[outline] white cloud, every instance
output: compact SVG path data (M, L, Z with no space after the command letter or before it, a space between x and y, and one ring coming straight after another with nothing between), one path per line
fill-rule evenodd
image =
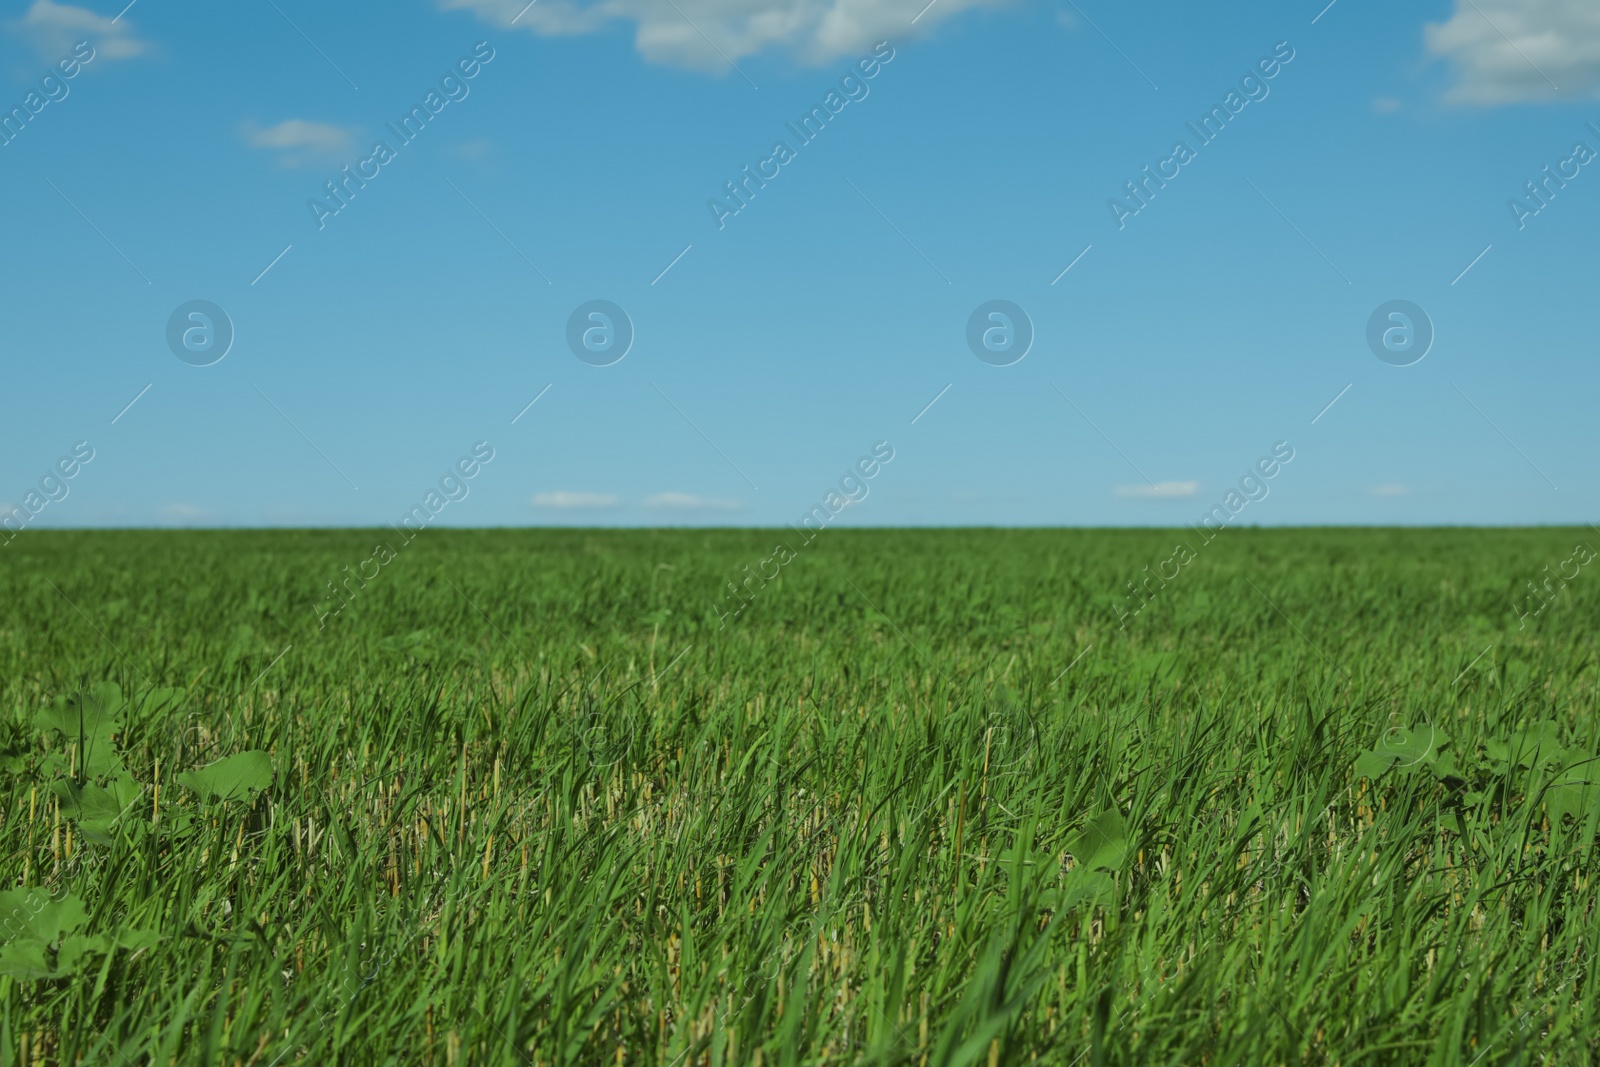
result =
M564 509L598 509L614 507L620 500L616 495L597 493L565 491L555 491L536 494L532 500L534 507Z
M647 498L644 502L645 507L653 509L689 511L727 511L738 510L739 506L736 502L713 498L706 498L693 494L677 492L663 492Z
M809 64L867 54L878 41L894 41L922 32L968 8L1000 6L1008 0L940 0L923 12L927 0L628 0L542 0L528 8L525 0L438 0L445 10L465 9L496 27L524 29L547 36L593 33L617 19L634 23L636 50L652 62L716 72L731 72L729 63L770 48L781 49Z
M1401 497L1409 495L1410 491L1409 487L1402 485L1384 485L1375 488L1373 491L1374 495L1381 497Z
M1600 88L1600 5L1591 0L1456 0L1454 14L1442 24L1426 24L1423 35L1429 53L1449 59L1458 78L1445 97L1450 103L1488 105L1594 95Z
M1166 481L1159 483L1116 487L1114 491L1116 496L1130 498L1159 499L1182 498L1197 496L1200 484L1196 481Z
M247 122L240 128L244 139L253 147L280 152L279 159L284 166L300 166L316 158L334 159L351 154L355 141L355 130L322 123L297 119L290 119L265 128Z
M94 47L96 59L128 59L144 54L150 49L148 43L137 38L127 20L110 18L81 7L55 3L50 0L35 0L21 19L8 24L13 30L32 41L44 58L52 61L68 56L78 42L87 40Z

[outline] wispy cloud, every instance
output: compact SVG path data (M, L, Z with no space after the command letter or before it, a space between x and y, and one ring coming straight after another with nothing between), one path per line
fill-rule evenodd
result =
M574 510L581 509L599 509L615 507L620 499L615 495L599 493L567 491L537 493L532 499L533 507Z
M1198 494L1200 484L1196 481L1167 481L1158 483L1115 487L1114 492L1117 497L1145 499L1163 499L1193 497Z
M14 32L32 42L43 58L54 61L69 53L78 42L86 40L94 47L96 57L111 60L135 58L148 52L151 46L136 36L128 18L114 19L80 7L43 0L35 0L21 18L7 24Z
M248 144L254 147L279 153L279 162L285 166L300 166L317 159L334 159L351 154L355 143L355 130L329 124L299 119L290 119L268 127L261 127L251 123L241 125L241 133Z
M868 52L877 41L902 39L908 31L923 32L967 9L1004 6L1007 0L941 0L930 6L926 0L668 0L542 0L530 6L526 0L439 0L441 9L466 9L489 24L551 36L562 36L598 32L620 21L633 24L635 49L648 61L721 73L743 57L770 49L781 50L813 65Z
M678 492L664 492L656 494L645 499L644 506L651 509L685 511L731 511L738 510L740 506L737 502L722 499L702 497L694 494Z

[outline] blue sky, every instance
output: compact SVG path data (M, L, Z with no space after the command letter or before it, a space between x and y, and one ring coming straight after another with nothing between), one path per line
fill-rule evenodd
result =
M1197 6L923 0L608 0L401 0L377 12L286 0L180 7L154 0L81 7L35 0L0 17L0 72L10 140L0 148L0 184L9 205L4 271L6 417L0 425L0 502L26 507L28 526L369 525L396 522L481 441L494 450L438 524L775 525L798 520L881 440L895 450L840 524L1173 525L1197 521L1280 441L1295 453L1239 519L1264 524L1588 522L1600 498L1594 455L1593 237L1600 218L1600 169L1574 157L1578 141L1600 152L1600 11L1582 0L1441 0L1403 7L1356 0ZM1436 334L1425 359L1395 367L1368 349L1368 317L1396 298L1421 307ZM1021 307L1035 335L1025 359L996 367L968 349L968 317L996 298ZM624 309L635 337L624 359L597 367L568 348L568 317L597 298ZM195 299L220 306L235 332L224 359L196 367L168 347L168 319ZM747 165L773 176L734 214L710 205ZM350 167L373 176L333 214L323 185ZM1177 172L1141 206L1123 191L1145 166ZM1540 203L1523 190L1547 166L1570 176ZM417 104L430 116L409 144L389 129ZM830 118L808 144L788 128L817 106ZM1217 106L1227 123L1207 144L1190 127ZM52 475L83 441L94 458Z

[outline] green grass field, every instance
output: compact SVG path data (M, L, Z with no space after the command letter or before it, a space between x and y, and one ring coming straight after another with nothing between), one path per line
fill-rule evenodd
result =
M1597 644L1600 574L1575 548L1600 539L1584 530L1232 530L1204 546L1192 531L829 531L777 569L774 531L432 531L374 560L375 531L26 533L0 551L0 757L4 762L0 1060L25 1064L1028 1064L1584 1064L1600 1049L1596 1014ZM335 615L326 584L355 572L375 576ZM734 616L727 583L778 570ZM1127 584L1178 570L1140 609Z

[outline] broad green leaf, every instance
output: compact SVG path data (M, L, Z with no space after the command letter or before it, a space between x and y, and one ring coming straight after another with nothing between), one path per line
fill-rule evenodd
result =
M81 901L70 894L55 902L43 887L25 887L0 894L0 922L7 942L0 951L0 974L30 980L67 977L82 972L94 957L118 948L135 951L150 947L160 939L154 931L123 927L110 934L86 934L74 932L88 920ZM51 946L57 946L52 960Z
M144 791L127 771L123 771L103 786L94 782L79 784L69 779L51 782L51 791L61 798L63 812L78 822L87 840L96 845L109 845L112 840L112 831L121 818L133 808Z
M57 698L50 706L40 711L36 718L36 725L43 730L56 730L72 740L82 732L89 736L113 733L120 724L120 714L124 706L120 688L114 683L100 683L88 691Z
M1491 740L1485 742L1486 753L1496 761L1527 767L1531 767L1557 759L1560 755L1557 724L1552 721L1542 721L1513 733L1507 741Z
M54 977L63 977L78 973L83 970L90 956L104 953L110 950L111 944L103 934L90 936L73 936L64 940L58 952Z
M1559 821L1562 815L1570 814L1581 821L1600 804L1600 762L1583 755L1580 763L1559 773L1544 793L1544 803L1553 823Z
M112 739L121 729L124 704L120 688L113 683L101 683L89 691L58 699L50 706L40 711L36 717L36 725L41 731L59 733L66 743L81 743L78 771L87 778L116 773L123 768Z
M1361 754L1355 763L1354 771L1357 776L1375 779L1392 769L1407 770L1421 766L1433 767L1439 757L1441 748L1449 740L1444 734L1428 723L1416 729L1398 728L1388 731L1372 751Z
M0 893L0 931L7 940L38 942L43 945L53 944L65 933L75 930L88 920L80 899L69 893L58 900L52 898L50 891L43 887L21 887Z
M204 797L217 797L223 799L238 799L247 796L250 792L264 790L272 783L272 765L266 753L259 750L251 750L230 756L199 769L179 774L175 781Z
M6 945L0 951L0 975L24 979L50 978L54 973L45 957L45 944L31 941L17 941Z
M1119 870L1126 866L1130 858L1128 854L1130 846L1125 819L1117 811L1111 810L1095 816L1069 844L1068 849L1075 861L1075 867L1087 871L1099 869Z
M1354 766L1354 774L1358 777L1376 779L1386 772L1393 766L1395 759L1392 755L1375 751L1363 752L1358 758Z
M1095 905L1110 902L1114 895L1115 884L1110 876L1100 871L1077 868L1067 874L1065 886L1045 896L1046 905L1058 912L1068 912L1082 904Z

